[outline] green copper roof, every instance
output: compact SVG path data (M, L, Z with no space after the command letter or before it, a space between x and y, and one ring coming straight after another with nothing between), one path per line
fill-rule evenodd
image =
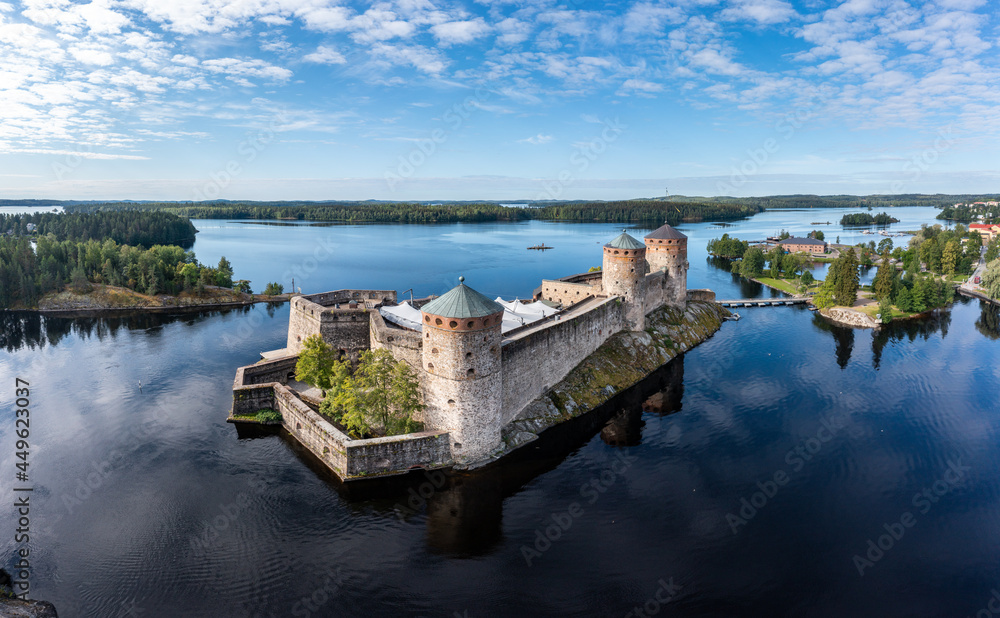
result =
M645 245L629 235L623 229L622 233L612 241L605 245L605 247L631 250L644 249Z
M686 239L687 237L668 224L666 224L644 237L648 239Z
M459 277L460 284L448 292L420 308L422 312L448 318L475 318L487 316L503 311L504 307L495 301L464 285L464 277Z

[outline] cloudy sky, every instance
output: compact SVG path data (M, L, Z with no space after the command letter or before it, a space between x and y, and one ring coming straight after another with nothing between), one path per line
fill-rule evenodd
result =
M788 193L1000 192L1000 11L988 0L716 0L587 2L582 0L396 0L363 4L328 0L25 0L0 2L0 197L84 199L607 199L662 195L758 195Z

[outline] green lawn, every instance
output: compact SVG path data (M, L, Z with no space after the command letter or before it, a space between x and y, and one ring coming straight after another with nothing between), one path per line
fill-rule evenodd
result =
M797 295L801 292L798 291L798 284L793 284L788 281L766 277L761 277L754 279L757 281L768 286L782 291L792 295Z

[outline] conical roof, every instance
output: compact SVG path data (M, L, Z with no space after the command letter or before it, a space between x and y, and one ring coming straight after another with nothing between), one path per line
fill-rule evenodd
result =
M421 308L422 312L448 318L475 318L487 316L503 311L504 307L495 301L469 287L464 285L464 277L459 277L460 284L445 294L429 302Z
M644 249L645 245L631 236L623 229L621 234L613 240L605 245L605 247L630 250Z
M665 224L656 230L645 236L646 239L686 239L687 237L668 224Z

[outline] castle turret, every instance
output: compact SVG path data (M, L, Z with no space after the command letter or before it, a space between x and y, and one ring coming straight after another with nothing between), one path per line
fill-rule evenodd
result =
M687 237L667 223L653 232L645 236L646 257L650 272L665 271L666 275L665 288L663 302L673 305L682 305L686 302L688 261L687 256Z
M626 328L637 331L644 329L644 307L645 295L644 282L646 271L646 247L623 230L619 236L604 246L602 273L602 287L605 294L623 297L626 304Z
M451 434L452 456L457 461L475 461L484 459L501 447L500 427L502 395L501 351L503 306L465 285L461 276L460 285L422 307L423 352L425 423L429 429L447 430Z

